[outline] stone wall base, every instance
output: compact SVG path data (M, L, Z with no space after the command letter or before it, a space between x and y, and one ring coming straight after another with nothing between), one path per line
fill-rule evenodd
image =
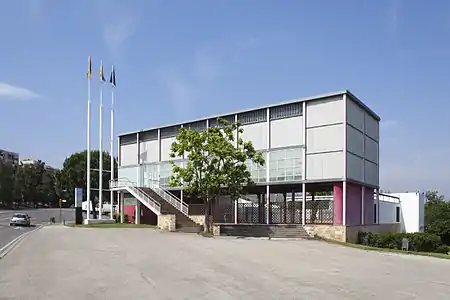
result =
M157 225L160 229L168 231L176 231L176 216L172 214L162 214L158 216L158 220Z
M395 223L393 224L385 224L363 225L344 226L340 225L304 225L303 227L308 235L312 237L316 237L343 242L358 243L358 232L371 232L375 233L388 232L401 232L401 227L399 223ZM240 225L226 224L213 224L213 234L218 236L225 234L221 230L222 226L225 230L228 227L238 226ZM255 227L255 230L246 230L250 233L255 233L256 236L262 236L258 230L257 232L258 227L266 227L270 230L270 225L250 224L244 224L248 227ZM272 225L272 227L277 227L276 225ZM242 223L240 227L244 226Z
M383 224L361 225L344 226L340 225L305 225L304 227L307 232L312 236L316 236L327 239L332 240L343 242L358 243L358 232L371 232L375 233L388 232L401 232L401 228L400 223L394 223L392 224Z

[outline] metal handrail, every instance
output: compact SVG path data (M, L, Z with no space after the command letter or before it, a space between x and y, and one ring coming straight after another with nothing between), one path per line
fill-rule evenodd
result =
M151 189L166 201L187 216L188 216L189 212L189 207L187 204L183 202L171 193L160 187L159 180L157 180L149 179L148 181Z
M110 180L110 188L115 188L124 187L128 189L130 193L135 194L134 196L139 199L144 200L150 207L148 208L152 208L159 213L161 213L161 205L150 197L144 192L139 188L136 185L136 183L131 181L126 178L119 178L114 180Z

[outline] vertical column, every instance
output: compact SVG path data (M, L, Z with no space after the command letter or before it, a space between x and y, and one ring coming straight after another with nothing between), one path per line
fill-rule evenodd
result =
M365 225L365 217L366 219L365 210L365 186L363 185L361 189L361 225Z
M284 203L283 207L284 205L283 214L283 223L287 224L287 193L285 192L283 192L283 205Z
M140 224L141 210L141 204L139 200L136 200L135 215L135 224Z
M238 216L239 210L239 203L237 199L234 199L234 224L240 223L239 222L239 214ZM237 149L238 145L239 133L239 128L236 128L236 138L235 145L234 145ZM237 123L238 121L238 116L236 113L234 116L234 123ZM209 126L209 123L207 123L206 126ZM206 121L209 122L209 120Z
M363 154L363 160L362 158L363 163L362 170L363 182L364 184L366 179L365 172L365 145L366 135L365 128L366 112L364 112L363 117L363 148L362 146ZM365 205L366 207L365 198L366 200L365 190L365 186L363 185L361 189L362 190L361 205L361 224L365 226L366 220L366 210ZM372 206L373 208L373 201L370 202Z
M347 198L347 181L346 183L347 177L347 125L347 94L345 93L343 97L344 105L344 130L343 134L344 144L344 160L343 164L344 172L343 190L342 209L342 225L346 226L347 212L346 214Z
M292 190L291 195L291 202L292 202L290 214L291 214L291 223L295 223L296 204L295 201L295 192L296 191Z
M342 201L342 225L346 226L346 214L347 196L347 182L345 181L343 182Z
M305 100L302 104L303 116L303 122L302 126L303 126L303 141L302 166L302 178L304 182L306 180L307 164L307 121L306 104Z
M266 183L267 181L266 188L266 206L267 204L266 211L266 224L270 224L270 219L271 221L270 215L271 211L270 210L270 188L269 184L270 178L270 137L271 133L270 126L270 110L268 107L266 110L266 125L267 127L266 144L267 153L266 158Z
M238 224L238 200L234 200L234 223L237 224Z
M118 167L122 166L121 165L121 150L120 137L117 138L118 142Z
M267 204L266 211L266 224L270 224L271 216L270 217L271 212L270 207L270 186L268 185L266 185L266 206Z
M119 199L120 218L121 223L125 222L124 221L124 192L120 191L118 193L120 198Z
M137 186L141 186L141 167L140 150L140 136L138 131L137 133L137 148L136 146L137 151L136 156L137 154Z
M302 225L305 225L306 223L306 184L304 183L302 183Z
M376 224L380 224L379 219L380 204L379 195L379 190L377 187L376 192L376 201L377 205L376 218Z

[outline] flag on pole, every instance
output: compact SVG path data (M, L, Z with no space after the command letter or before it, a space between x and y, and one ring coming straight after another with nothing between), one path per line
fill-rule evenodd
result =
M92 65L91 56L89 56L88 59L88 70L86 74L88 79L90 79L92 74Z
M114 87L116 86L116 79L115 68L116 67L112 66L112 71L111 71L109 83Z
M104 76L103 67L102 63L101 62L100 71L100 79L103 83L104 82L106 81Z

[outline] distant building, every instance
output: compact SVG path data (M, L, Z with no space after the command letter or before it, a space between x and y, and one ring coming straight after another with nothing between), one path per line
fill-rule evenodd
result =
M0 161L4 163L14 165L18 165L19 161L19 153L9 151L1 149L0 150Z
M20 165L33 165L38 163L40 161L38 160L32 159L30 158L26 158L28 159L24 159L20 161ZM53 169L51 170L56 169L54 168L49 165L45 165L45 168L48 169Z
M26 158L28 159L22 159L20 162L21 165L32 165L37 163L38 162L37 160Z

